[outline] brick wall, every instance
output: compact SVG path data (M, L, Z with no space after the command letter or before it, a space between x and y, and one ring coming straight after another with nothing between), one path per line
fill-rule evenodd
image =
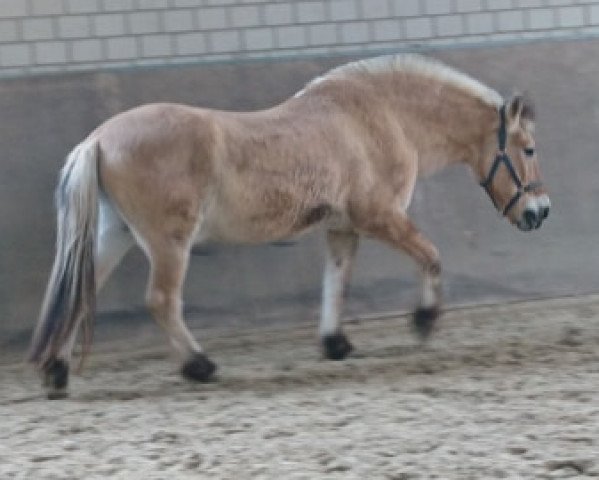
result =
M599 30L599 0L283 0L0 0L0 77L35 73L98 69L119 66L154 65L303 55L320 55L347 52L357 53L415 47L486 43L561 36L569 37L596 34Z

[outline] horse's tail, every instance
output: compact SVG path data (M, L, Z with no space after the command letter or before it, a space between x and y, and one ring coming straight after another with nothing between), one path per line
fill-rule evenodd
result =
M57 219L57 240L55 260L45 295L36 329L33 336L29 359L40 368L47 367L76 332L81 323L83 327L83 360L91 344L92 329L96 295L95 286L94 257L98 210L98 168L99 146L96 140L86 140L75 147L69 155L61 173L56 193Z

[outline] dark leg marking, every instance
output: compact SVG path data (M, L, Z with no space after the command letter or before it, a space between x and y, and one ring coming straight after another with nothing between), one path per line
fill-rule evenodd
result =
M180 372L183 377L189 380L201 382L207 382L211 380L217 368L217 367L207 356L200 352L196 352L191 359L186 362L181 368Z
M67 392L69 369L68 363L60 359L53 359L44 370L45 380L44 384L47 389L47 399L59 399L67 397Z
M439 315L439 311L438 307L419 307L413 314L412 324L415 331L421 341L425 341L430 335L434 329L435 322Z
M325 357L331 360L343 360L354 348L343 333L336 333L334 334L325 335L322 339Z

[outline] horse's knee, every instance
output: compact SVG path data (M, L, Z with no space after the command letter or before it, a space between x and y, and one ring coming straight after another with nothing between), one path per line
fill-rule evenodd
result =
M48 399L59 399L67 397L68 391L69 365L65 360L59 359L53 359L44 367L42 372L43 376L43 383Z
M181 301L164 291L159 289L152 289L148 294L146 298L146 305L155 318L159 323L163 323L172 311L180 305Z
M349 353L353 350L353 346L342 332L336 332L338 333L324 335L321 340L324 354L327 359L334 360L342 360L346 358Z

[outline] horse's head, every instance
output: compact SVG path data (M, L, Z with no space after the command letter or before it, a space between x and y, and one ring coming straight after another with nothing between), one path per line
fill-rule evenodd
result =
M498 210L521 230L527 231L539 228L549 213L550 201L545 189L540 181L540 172L534 137L534 111L532 105L521 96L517 95L503 105L499 112L499 127L494 133L491 142L490 154L483 155L480 161L480 170L481 184L485 189Z

